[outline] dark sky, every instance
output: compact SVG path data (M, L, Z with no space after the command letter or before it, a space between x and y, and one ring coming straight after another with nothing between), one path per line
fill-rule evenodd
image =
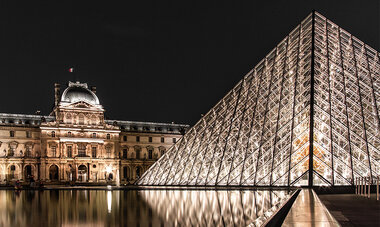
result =
M47 1L43 4L36 1L11 1L5 0L0 2L0 63L1 71L0 94L0 112L33 114L36 110L41 110L43 114L49 114L53 104L53 86L56 81L64 86L70 80L75 80L74 75L66 72L71 65L76 69L76 80L97 86L97 94L106 111L106 118L111 119L184 123L192 125L213 106L253 67L314 9L374 48L379 51L380 37L380 9L378 0L356 1L253 1L244 4L238 1L174 1L170 3L163 1L126 1L122 4L104 1L100 4L84 1Z

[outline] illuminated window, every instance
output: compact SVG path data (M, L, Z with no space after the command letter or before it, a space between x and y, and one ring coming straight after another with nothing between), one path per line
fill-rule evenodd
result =
M95 158L96 158L97 154L97 147L92 147L92 157Z
M72 146L67 146L67 157L71 158L72 156Z
M86 155L86 149L85 145L81 144L79 144L78 147L78 156L81 157L85 157Z
M110 158L111 156L111 147L106 147L107 158Z
M85 115L81 114L79 116L79 124L82 125L84 124L84 116Z
M26 157L31 157L31 146L30 145L26 145L26 149L25 154Z
M56 152L56 148L57 147L53 146L52 145L51 150L52 157L56 157L57 156Z

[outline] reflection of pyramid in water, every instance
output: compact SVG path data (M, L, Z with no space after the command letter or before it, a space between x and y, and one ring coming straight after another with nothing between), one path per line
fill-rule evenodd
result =
M299 185L351 185L355 177L366 176L377 177L380 171L379 111L380 107L380 70L379 53L319 14L313 12L283 40L215 106L193 127L160 159L148 170L138 182L139 185L271 185L276 186Z

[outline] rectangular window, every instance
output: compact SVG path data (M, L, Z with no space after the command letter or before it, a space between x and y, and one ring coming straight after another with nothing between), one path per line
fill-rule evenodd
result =
M161 137L161 143L164 143L164 137Z
M31 132L30 131L26 131L26 136L27 138L31 138L32 136L31 137Z
M85 145L78 145L78 156L81 157L85 157L86 155L86 149Z
M51 137L55 137L55 131L52 131L51 133Z
M111 136L109 135L111 134L107 134L106 136L106 140L107 138L109 140Z
M140 155L141 151L142 150L138 149L136 151L136 159L140 159Z
M97 154L96 155L97 151L97 147L92 147L92 158L96 158Z
M176 143L176 138L173 138L173 143Z
M153 159L153 151L154 150L150 149L148 151L148 157L149 159Z
M136 136L136 142L140 142L140 137L138 136Z
M71 158L72 156L72 146L67 146L67 157Z
M152 142L152 137L149 137L149 142Z
M15 131L10 131L10 137L14 137L15 135Z
M127 136L123 136L123 141L127 141Z
M127 159L127 154L128 150L127 149L123 149L123 158L126 159Z
M14 156L14 152L15 150L14 146L11 146L8 152L8 156L12 156L10 157Z
M94 138L98 137L97 136L96 133L93 133L92 136Z
M27 157L31 157L31 146L27 145L29 146L26 146L25 156Z
M57 156L56 151L56 147L54 146L52 147L51 148L52 157L56 157Z
M111 148L109 147L106 148L107 158L110 158L111 156Z

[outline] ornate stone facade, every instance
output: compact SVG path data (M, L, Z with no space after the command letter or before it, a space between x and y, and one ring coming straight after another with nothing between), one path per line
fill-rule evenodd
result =
M128 121L108 120L104 118L104 110L97 97L95 87L88 88L87 84L78 82L74 83L70 82L61 95L59 83L55 85L55 105L50 116L12 114L0 114L0 181L4 183L16 180L26 181L32 177L36 180L41 180L47 182L95 182L132 183L138 178L180 138L187 129L189 125Z

